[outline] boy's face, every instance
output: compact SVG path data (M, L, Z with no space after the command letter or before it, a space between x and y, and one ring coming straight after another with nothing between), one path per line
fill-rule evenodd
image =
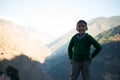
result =
M80 34L86 33L85 32L87 29L87 27L85 23L81 22L82 23L78 23L76 29Z

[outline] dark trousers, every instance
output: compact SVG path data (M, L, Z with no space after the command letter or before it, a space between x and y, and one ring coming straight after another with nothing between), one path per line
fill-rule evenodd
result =
M72 61L71 66L72 71L70 77L70 79L68 80L77 80L77 78L78 78L81 71L82 75L82 79L85 80L90 80L90 71L89 70L90 66L90 62L88 61L82 61L80 62L76 61Z

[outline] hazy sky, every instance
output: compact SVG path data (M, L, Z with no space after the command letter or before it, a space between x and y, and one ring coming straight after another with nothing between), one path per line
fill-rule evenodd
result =
M64 34L74 28L75 28L76 24L76 23L79 19L83 19L87 21L93 18L100 17L107 17L120 15L120 0L0 0L0 18L9 20L15 23L24 25L33 27L34 28L41 31L47 32L47 33L55 36L58 37Z

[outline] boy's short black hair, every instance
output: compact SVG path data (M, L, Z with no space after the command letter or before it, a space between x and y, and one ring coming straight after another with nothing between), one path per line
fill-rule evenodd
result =
M77 24L82 23L84 23L87 27L87 22L83 20L79 20L77 23Z
M84 23L85 24L87 29L88 29L87 24L88 23L84 20L80 20L77 22L77 26L79 23Z

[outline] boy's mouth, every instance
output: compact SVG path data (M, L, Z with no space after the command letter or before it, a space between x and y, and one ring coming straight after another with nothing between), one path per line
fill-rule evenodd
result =
M79 32L86 32L83 30L79 30Z

